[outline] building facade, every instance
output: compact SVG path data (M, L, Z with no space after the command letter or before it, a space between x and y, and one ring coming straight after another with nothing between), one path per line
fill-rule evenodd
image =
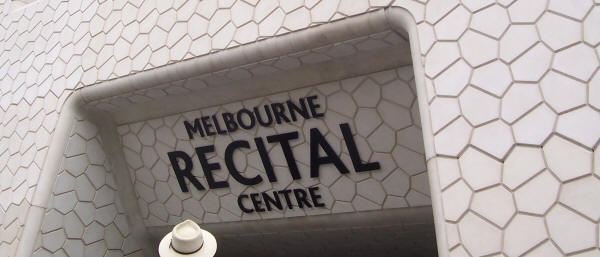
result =
M600 4L599 0L285 0L226 0L128 1L112 0L34 1L0 0L0 256L157 256L158 240L176 224L188 218L217 235L220 256L435 256L600 256L600 154L596 152L600 131Z

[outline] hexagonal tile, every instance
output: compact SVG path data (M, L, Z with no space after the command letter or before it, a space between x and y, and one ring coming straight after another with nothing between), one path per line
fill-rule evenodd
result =
M259 25L259 35L262 36L271 36L275 35L281 26L285 17L284 13L281 9L277 9L262 21Z
M432 78L436 76L446 68L456 61L460 56L457 45L456 43L446 42L437 42L429 52L425 61L425 73Z
M545 11L547 4L547 0L518 0L508 8L510 18L512 22L533 22L539 18L541 14Z
M553 240L565 253L569 253L581 250L595 246L596 242L595 238L596 234L595 224L559 205L557 205L550 211L546 217L549 233Z
M498 60L475 69L473 75L471 79L471 83L476 86L482 89L499 97L502 96L512 81L511 74L508 66Z
M232 18L232 22L238 27L239 27L252 19L253 10L252 6L242 1L238 1L232 6L231 10Z
M76 179L75 190L78 200L83 201L91 201L94 199L95 189L88 179L87 176L80 176Z
M158 27L155 27L149 34L149 38L148 42L151 50L154 51L162 47L165 43L167 39L168 34L165 31Z
M435 24L438 21L449 12L457 5L458 5L458 1L454 0L449 1L441 0L433 0L427 4L425 11L426 20L430 22L431 24Z
M63 226L63 215L59 213L55 210L50 210L45 214L41 230L42 233L46 233L60 228Z
M54 208L60 212L60 213L65 214L72 210L75 205L77 201L77 199L74 192L72 191L70 192L55 196L52 204L53 204Z
M345 115L349 117L353 117L354 113L355 113L357 108L355 103L350 95L342 91L341 91L327 97L327 104L328 108L341 114Z
M565 136L590 148L593 148L596 144L600 135L600 114L586 106L561 115L560 114L557 124L556 131Z
M396 170L389 175L382 183L384 190L389 194L397 196L405 196L410 188L410 178L403 172L399 170Z
M452 156L457 156L465 147L469 141L472 128L465 120L464 118L460 117L449 125L436 135L434 137L435 146L437 154L442 154Z
M304 8L299 8L286 15L283 24L284 27L291 30L298 30L309 26L310 22L311 22L310 17L310 12L308 9Z
M493 5L481 11L480 11L473 15L471 22L471 28L490 36L499 39L509 25L509 21L508 14L505 8L498 5Z
M467 28L469 24L469 20L471 15L470 12L463 7L459 6L453 10L446 16L435 25L435 32L437 39L442 40L456 40L464 33Z
M441 129L449 123L459 116L460 112L458 101L454 98L441 98L437 97L430 105L430 110L432 117L436 117L431 121L431 125L434 133L438 132Z
M504 233L504 252L510 256L519 256L532 248L547 238L547 234L543 218L520 214L518 214L511 222L506 229Z
M588 81L591 77L599 64L597 57L594 54L594 49L582 43L580 43L557 53L553 61L553 68L566 74L577 78L584 81Z
M367 140L369 143L373 151L382 152L391 152L397 142L390 140L395 137L395 133L388 125L382 124L369 136Z
M367 78L367 80L363 82L353 94L353 99L358 103L359 107L376 107L378 102L381 96L381 92L380 87L371 80Z
M515 83L510 88L504 96L501 101L501 118L509 123L511 123L520 118L529 111L542 101L542 99L538 85Z
M115 192L107 186L102 186L96 193L95 197L93 201L96 208L98 208L109 204L114 202L114 200Z
M577 1L567 4L561 1L557 0L551 0L549 3L548 9L572 18L578 20L582 20L584 16L588 13L589 10L594 4L592 0L581 0Z
M514 143L511 128L506 124L502 121L498 120L487 124L481 127L475 128L471 140L471 144L494 156L499 159L503 159Z
M534 25L516 25L512 24L506 32L502 37L500 41L500 51L499 55L501 59L508 62L512 62L514 59L524 52L529 48L539 41L538 35L536 29Z
M477 150L471 147L470 147L460 156L459 161L463 178L474 190L478 190L490 186L494 185L500 182L502 165L497 161Z
M475 256L480 256L492 254L500 251L502 243L502 232L500 230L472 213L468 213L461 221L458 225L461 235L462 241L466 249Z
M459 220L465 212L468 209L472 193L471 189L461 180L447 188L442 194L442 204L444 211L444 215L446 220L455 221Z
M66 241L62 249L66 252L68 256L83 256L83 253L84 245L81 240L66 240Z
M365 11L369 8L369 3L365 1L359 1L345 0L341 0L338 9L338 11L344 14L349 15L355 15L361 13ZM285 7L289 4L283 4L283 1L281 4L282 8L286 9L286 8ZM294 6L294 7L298 7L301 5L300 1L296 1L298 6ZM289 7L287 9L292 10L292 9L293 8ZM293 1L284 1L287 2L295 2Z
M395 80L390 82L382 87L382 93L381 97L392 102L400 105L404 107L409 108L412 106L415 99L416 98L414 94L411 90L411 86L399 80Z
M70 213L64 216L64 224L65 224L64 228L67 238L73 238L80 239L83 235L84 229L85 227L76 215L75 212L70 212Z
M108 249L121 249L123 242L123 237L118 230L113 224L111 224L105 229L104 234L104 238Z
M330 188L332 194L335 198L335 199L343 201L351 201L354 197L355 193L355 189L354 182L348 178L344 176L343 176L338 179Z
M44 233L41 237L42 241L42 246L46 249L52 252L55 252L62 247L66 239L64 233L62 229L58 230L56 230L52 232L45 234Z
M515 208L511 192L505 189L501 185L478 192L476 192L473 197L473 201L471 206L471 210L481 215L500 227L504 227L515 213Z
M492 60L497 57L498 47L498 41L488 37L476 32L469 30L459 39L459 43L462 54L462 56L471 66L475 67Z
M591 45L597 45L600 41L600 31L599 33L597 29L595 29L595 24L599 24L600 22L600 9L598 8L594 8L586 18L583 24L584 38L585 41Z
M600 205L596 199L599 192L600 194L600 181L596 178L592 176L589 176L564 184L559 198L560 202L581 213L591 219L598 221L600 218Z
M476 126L498 118L500 113L500 103L499 99L493 96L472 87L468 87L459 97L460 104L464 117L471 123Z
M272 0L265 0L267 1L262 1L258 2L254 11L254 20L257 21L261 21L279 5L278 1Z
M360 108L357 113L355 118L356 122L356 129L358 134L364 137L366 137L374 131L382 122L380 117L375 109L367 108Z
M549 172L546 171L538 175L518 189L514 194L516 204L519 211L542 215L554 204L557 198L560 184Z
M543 243L538 247L537 247L527 254L528 257L530 256L535 257L556 256L564 256L562 252L554 246L554 244L550 241L545 241L547 242Z
M86 151L89 163L98 165L102 165L104 163L105 159L105 155L104 150L100 144L97 140L94 139L87 142Z
M543 44L539 43L529 50L526 53L519 57L510 65L513 76L514 79L518 81L531 81L536 82L545 74L549 67L552 59L552 52L546 47Z
M537 24L541 39L554 50L558 50L580 41L582 34L582 28L580 24L574 21L550 12L546 12L542 17Z
M592 169L592 153L589 151L558 136L554 136L547 141L543 148L544 154L549 168L557 177L563 181L569 180L581 176L591 173Z
M422 154L414 152L404 147L398 145L393 149L392 155L399 168L406 172L410 175L418 174L425 171L426 169L424 156Z
M104 242L100 241L97 242L90 245L86 245L84 248L84 255L82 256L91 256L96 257L104 256L106 251L107 250L105 245Z
M104 206L97 209L94 216L96 221L101 224L101 225L106 226L113 222L115 217L116 217L117 211L116 206L113 204L109 204L111 205Z
M434 81L435 90L438 95L449 96L456 96L460 94L467 85L471 76L472 69L467 63L462 60L459 60L438 76Z
M71 174L67 172L62 172L57 176L54 191L55 194L59 194L67 192L73 190L75 182L75 180Z
M381 184L373 179L368 179L357 184L357 194L362 196L374 202L382 205L385 198L385 192L382 187Z
M543 104L537 107L532 111L515 123L512 127L516 142L535 145L541 145L550 135L552 133L556 118L556 115L547 105Z
M339 0L335 1L322 1L315 6L311 9L311 18L313 22L326 22L330 20L336 11L339 3Z
M503 184L509 188L514 189L518 187L523 183L541 171L545 168L545 164L542 151L538 148L520 146L516 146L505 160L503 168Z

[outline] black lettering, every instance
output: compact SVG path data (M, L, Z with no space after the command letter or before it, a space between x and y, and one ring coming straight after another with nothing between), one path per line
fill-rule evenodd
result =
M210 124L210 117L206 116L202 116L204 117L201 117L202 123L207 136L211 136L216 134L215 132L211 130L213 126L214 125Z
M240 209L245 213L251 213L255 210L252 209L249 209L244 206L242 201L244 198L248 198L248 195L243 194L238 197L237 202Z
M265 171L270 182L276 182L277 180L271 161L263 141L261 137L256 137L254 140L256 144L258 152L260 156L262 162L265 169Z
M239 171L235 166L233 159L233 155L235 150L239 148L250 148L248 141L242 140L238 140L229 144L226 149L224 159L229 172L235 180L245 185L256 185L264 180L258 175L252 178L247 178L241 175Z
M320 203L319 200L322 196L317 194L316 191L320 188L316 187L309 187L308 189L314 206L317 207L325 207L325 205L324 203Z
M208 146L196 147L195 149L197 154L208 184L210 189L220 188L224 188L229 187L228 181L215 181L212 171L221 169L219 163L209 163L206 157L206 153L214 152L214 148L213 144Z
M304 98L299 98L300 107L298 106L290 100L286 101L290 115L293 121L297 121L296 113L300 114L304 119L309 119L310 117L305 103Z
M191 172L193 165L191 157L186 153L182 151L175 151L167 153L178 182L183 193L184 192L189 192L187 185L185 183L184 178L187 178L191 183L195 187L199 190L204 190L205 188L201 184ZM178 159L183 160L185 164L185 168L181 168L179 164Z
M292 203L290 199L290 194L292 191L293 190L286 189L284 190L279 191L279 193L283 194L286 201L286 203L289 209L293 209L293 207Z
M314 100L318 98L317 94L312 96L308 96L306 99L308 100L308 105L309 107L313 118L317 118L325 116L324 115L324 113L320 113L316 110L321 107L320 106L319 104L314 102Z
M258 212L263 212L266 210L261 206L262 202L262 201L256 197L260 196L259 195L258 193L253 193L249 195L251 196L250 197L254 206L254 209Z
M349 154L356 172L362 172L375 170L379 170L380 166L379 162L362 163L359 152L353 137L348 123L344 123L339 125L345 141Z
M221 129L221 125L219 123L216 115L212 115L212 119L215 127L218 134L223 135L221 134L225 134L228 132L225 130Z
M317 128L310 128L310 173L313 178L319 176L319 166L326 164L333 163L340 172L344 174L349 172L347 168ZM319 145L323 149L326 155L325 157L319 157Z
M240 110L237 113L237 120L239 125L243 128L247 130L249 130L253 128L255 126L256 122L256 121L252 113L252 112L245 108ZM250 120L250 124L247 125L244 121L242 117L242 114L246 114Z
M294 189L293 191L296 198L297 203L299 208L304 208L304 204L305 205L312 208L312 207L309 201L307 200L307 196L306 192L302 189Z
M274 206L280 210L284 209L278 194L274 191L273 192L273 197L272 199L270 195L265 192L262 193L262 197L265 203L267 210L270 211L272 210L271 205L271 204L276 205Z
M282 134L272 135L267 137L268 143L279 142L280 144L288 165L290 173L293 179L296 180L301 178L292 150L289 143L289 140L296 139L298 138L298 131L291 132Z
M229 133L236 131L238 128L238 126L234 119L234 115L228 112L224 112L226 113L222 113L223 120L225 124L227 129Z
M267 121L266 122L262 120L258 107L254 107L254 109L253 109L257 120L260 125L266 127L271 125L273 121L273 119L269 105L264 105L265 113L267 117Z
M201 126L199 118L194 120L194 124L193 126L186 120L184 121L184 125L186 130L189 137L189 139L193 139L193 133L199 133L201 137L204 137L205 136Z
M274 103L270 105L272 109L277 123L280 124L282 119L286 122L290 122L289 118L285 115L284 111L285 111L284 105L281 103Z

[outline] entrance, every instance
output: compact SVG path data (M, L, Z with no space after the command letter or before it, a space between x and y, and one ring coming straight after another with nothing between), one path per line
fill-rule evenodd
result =
M120 194L137 236L150 249L174 224L191 218L217 237L220 256L347 256L353 254L360 256L436 256L434 226L419 103L418 90L407 33L395 30L384 23L374 22L387 14L380 11L183 62L151 71L147 75L133 76L81 91L90 120L103 125L101 132L108 142L105 150L113 161ZM367 21L373 27L362 26Z

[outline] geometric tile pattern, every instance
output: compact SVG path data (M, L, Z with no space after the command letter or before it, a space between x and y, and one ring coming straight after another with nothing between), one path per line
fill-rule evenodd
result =
M551 0L509 0L487 1L461 0L404 0L360 1L338 0L293 1L257 0L216 1L54 1L40 0L21 8L11 8L10 0L0 0L0 106L1 112L0 165L0 218L1 224L0 253L14 254L37 181L62 104L73 89L245 44L388 6L398 6L408 9L417 24L418 41L425 72L425 94L432 111L423 115L432 119L434 158L427 161L437 163L441 185L432 185L432 190L442 190L442 203L457 198L461 204L441 210L437 215L444 215L447 245L452 256L496 255L560 256L573 253L592 256L598 254L598 206L595 198L585 197L594 194L600 174L598 143L598 126L600 101L599 42L600 1L594 0L567 1ZM483 171L478 184L463 175L482 163L492 163L501 170ZM60 250L60 241L49 242L41 251L56 250L59 255L76 244L66 239ZM69 212L69 206L55 206L47 212L48 227L59 216ZM496 202L514 212L494 213L489 203ZM74 189L56 196L69 199L79 196ZM47 231L48 236L67 234L60 229ZM533 157L530 162L518 159L521 152ZM435 113L433 107L451 111ZM98 230L99 226L90 226L90 231Z
M188 217L200 223L208 223L314 215L430 205L428 181L425 164L418 109L411 65L398 68L272 95L140 122L118 126L125 157L135 189L145 226L175 225ZM197 136L190 140L183 123L199 117L246 108L288 100L297 101L299 97L317 95L324 117L264 127L259 126L251 130L240 130L231 134L202 137ZM302 179L292 180L280 146L275 143L265 143L279 180L272 183L266 180L254 186L245 186L234 180L227 172L222 151L234 140L255 138L292 131L300 131L299 139L290 141ZM319 178L309 178L309 128L318 128L339 155L344 165L352 170L352 164L338 125L346 122L350 124L363 161L380 162L381 170L360 173L352 172L343 175L330 165L322 166ZM238 195L277 190L312 187L318 186L325 208L296 208L249 214L243 213L235 203ZM166 152L177 150L183 151L191 155L194 165L193 174L201 181L206 181L193 151L194 147L214 145L216 154L209 154L209 163L220 163L221 169L213 172L217 181L228 181L230 188L198 190L190 185L189 193L182 193ZM255 146L251 145L251 149L234 158L235 166L247 177L263 173L264 168Z
M102 140L99 134L97 127L88 121L78 120L74 126L71 137L70 142L77 142L75 146L69 145L65 153L64 169L58 173L49 206L46 210L37 243L38 247L33 256L143 256L141 249L131 231L131 226L117 192L118 190L110 162L101 148Z
M220 71L210 76L205 76L193 77L183 81L178 81L157 86L147 89L137 90L133 92L90 102L89 105L101 110L112 112L133 104L138 104L152 101L166 96L181 95L189 94L207 87L223 85L250 78L254 76L265 76L277 72L284 72L308 65L314 65L340 58L351 56L357 54L365 54L370 51L381 50L385 48L396 47L403 49L407 48L408 44L407 40L398 34L390 31L386 31L370 35L332 44L301 52L247 65L243 67L236 67L229 70Z
M456 22L470 20L467 26L444 27L443 35L437 40L447 40L448 35L462 34L454 39L458 47L445 49L461 52L458 59L454 53L436 54L435 45L448 43L444 41L421 49L426 57L434 52L437 62L446 61L448 69L440 74L436 72L425 73L431 83L428 95L431 101L437 157L430 160L437 163L439 172L460 172L456 175L444 175L440 183L448 244L451 256L477 256L502 254L506 256L520 256L528 253L533 256L554 256L574 253L597 254L598 248L597 234L600 205L592 199L598 190L597 164L593 160L600 136L597 131L600 115L594 103L595 93L593 76L598 74L598 41L590 41L583 38L594 38L597 32L589 30L584 33L585 19L593 20L599 6L589 1L574 3L550 2L546 10L547 1L507 1L470 6L469 1L455 2L448 15ZM467 84L461 81L456 73L471 74ZM425 25L442 26L426 16ZM457 78L456 83L448 82L447 78ZM464 12L464 8L471 9L472 13ZM449 142L448 137L457 138Z

